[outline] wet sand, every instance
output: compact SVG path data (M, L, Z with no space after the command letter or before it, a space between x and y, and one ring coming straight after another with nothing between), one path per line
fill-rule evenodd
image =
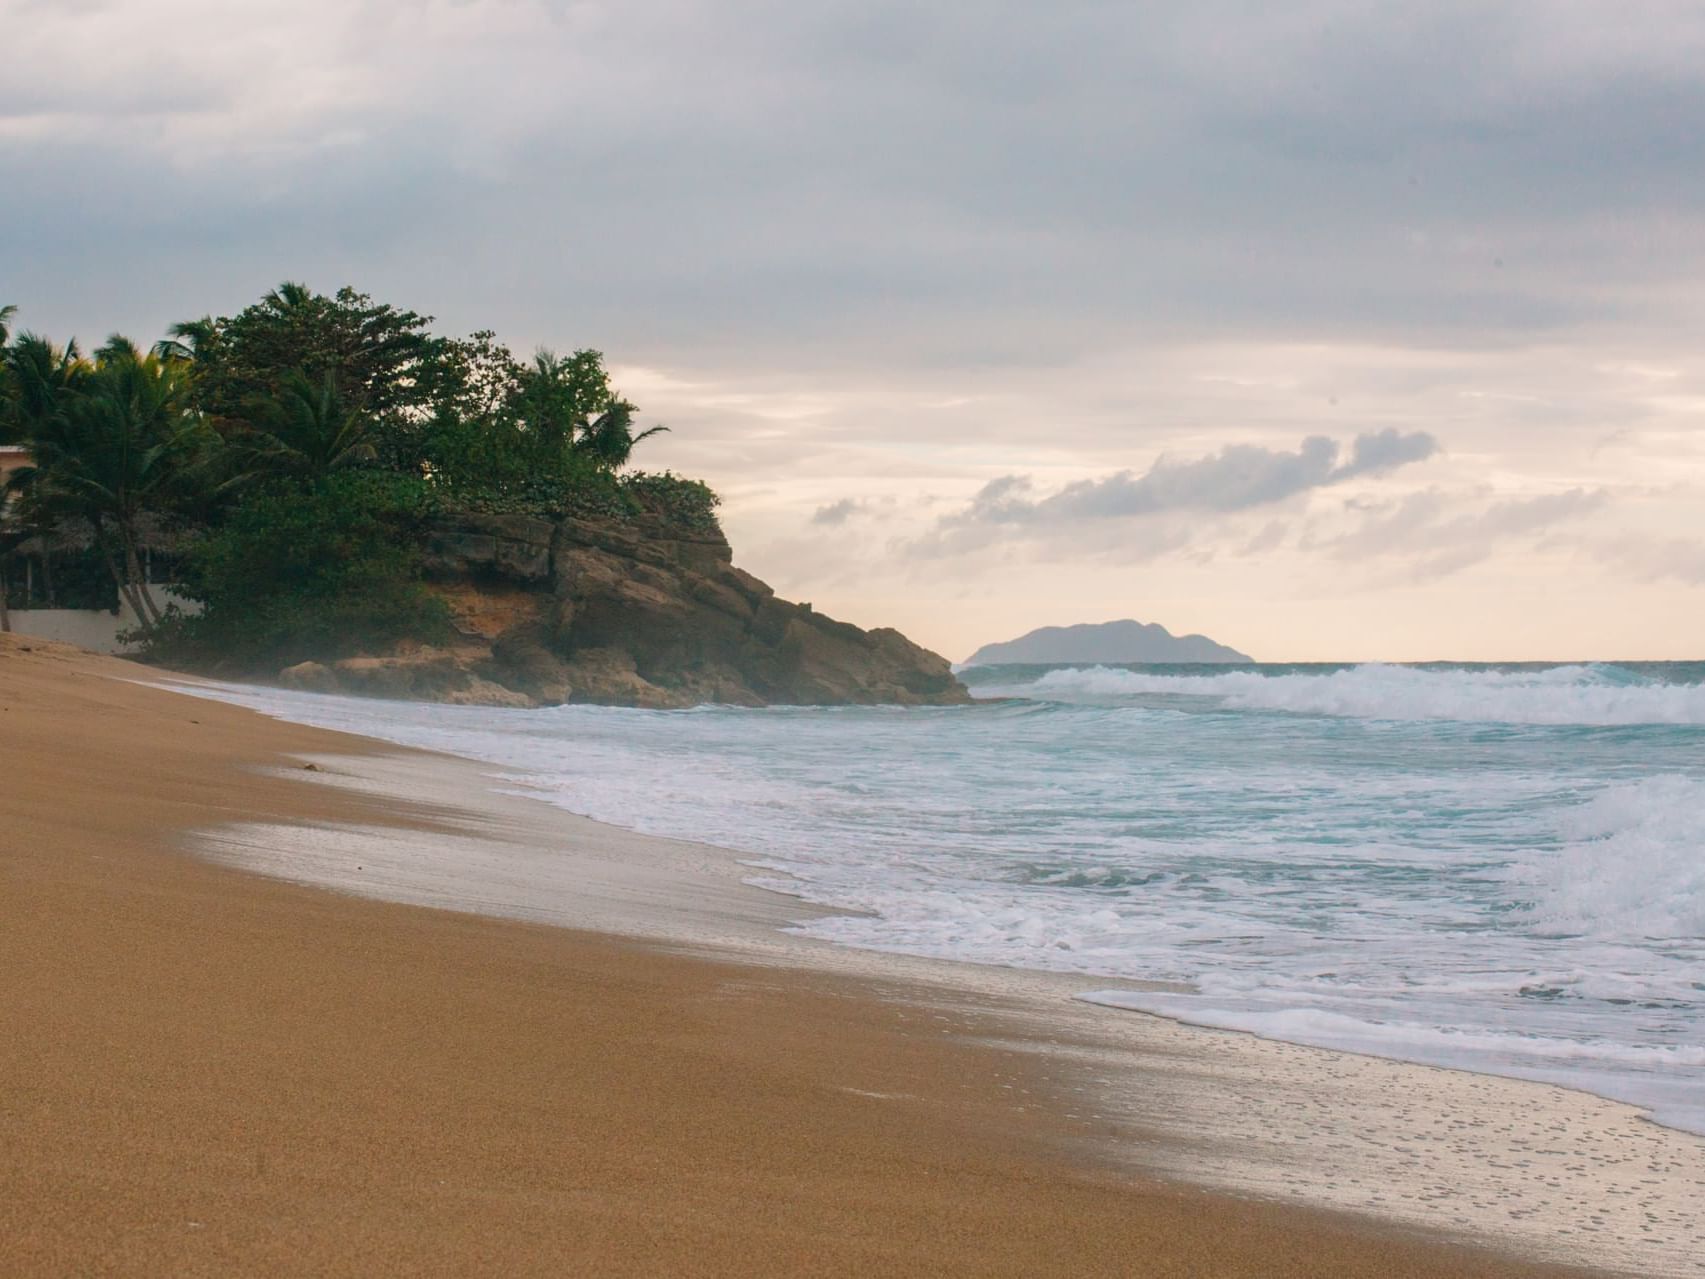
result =
M467 833L452 812L355 788L303 785L302 757L369 755L374 745L111 678L146 674L116 662L0 636L0 1271L9 1274L423 1274L1533 1275L1566 1273L1389 1230L1351 1217L1213 1194L1119 1171L1084 1153L1094 1134L1025 1048L992 1041L995 1027L943 1020L927 999L849 975L714 961L580 930L357 898L244 873L187 854L192 831L381 826L401 841Z

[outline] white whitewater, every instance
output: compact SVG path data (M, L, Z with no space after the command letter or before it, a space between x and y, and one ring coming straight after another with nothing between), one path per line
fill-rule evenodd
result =
M1155 1098L1227 1147L1192 1146L1179 1167L1198 1179L1474 1231L1499 1228L1552 1255L1645 1256L1635 1270L1692 1274L1705 1245L1705 1142L1637 1121L1617 1100L1645 1107L1671 1127L1705 1132L1705 705L1697 667L1578 666L1521 669L1279 668L1197 673L1110 669L974 671L977 693L1011 700L967 708L650 712L572 707L523 712L376 702L231 688L217 694L289 718L463 755L493 768L505 787L615 825L738 849L746 879L833 909L791 911L792 930L813 957L879 952L1006 966L1000 989L1078 994L1080 1058L1109 1096L1121 1093L1119 1034L1154 1045L1155 1022L1103 1013L1082 999L1255 1034L1220 1073L1124 1088L1123 1108L1156 1123ZM580 859L552 869L549 850L479 882L470 850L394 867L385 882L365 885L341 863L380 854L371 841L310 871L227 849L241 864L382 896L595 926L617 896ZM1300 1108L1315 1173L1294 1183L1243 1148L1282 1125L1284 1104ZM657 924L631 930L713 944L731 939ZM670 869L649 870L642 897L666 899ZM1486 1074L1565 1085L1612 1100L1601 1102ZM1260 1091L1273 1070L1291 1073L1279 1104ZM1349 1050L1393 1061L1321 1053L1290 1044ZM1419 1071L1407 1061L1480 1072ZM1310 1092L1308 1071L1334 1082ZM782 922L767 906L761 934Z

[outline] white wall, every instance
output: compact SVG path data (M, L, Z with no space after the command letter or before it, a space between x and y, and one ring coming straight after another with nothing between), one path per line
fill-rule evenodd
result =
M13 609L10 613L10 628L14 633L68 643L100 653L116 653L125 651L118 641L118 632L135 629L137 618L126 603L116 615L105 610L42 609ZM172 603L185 613L200 613L201 605L178 596L170 587L154 586L152 594L162 610Z

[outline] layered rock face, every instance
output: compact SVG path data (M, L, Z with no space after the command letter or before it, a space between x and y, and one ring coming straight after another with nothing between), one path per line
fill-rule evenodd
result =
M432 530L429 572L457 618L457 643L325 664L303 663L280 672L280 683L297 688L495 705L531 706L575 702L666 708L712 702L735 705L948 704L970 700L944 660L889 628L866 631L780 599L762 582L732 565L728 542L719 532L691 533L653 521L615 522L491 515L446 520Z

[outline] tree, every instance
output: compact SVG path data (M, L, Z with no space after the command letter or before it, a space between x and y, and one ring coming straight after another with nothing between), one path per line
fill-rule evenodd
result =
M617 402L599 352L582 349L564 358L543 347L536 352L532 364L523 371L514 403L519 422L540 458L558 456L574 443L575 432L593 416L606 410Z
M0 632L10 632L9 610L5 572L11 546L6 543L7 530L0 528ZM4 361L0 361L0 444L10 442L12 426L7 408L9 401L9 377ZM0 308L0 351L6 346L9 340L10 324L16 314L16 306L3 304ZM4 495L0 493L0 513L3 513Z
M10 338L10 325L16 314L16 306L3 304L0 308L0 444L13 442L19 429L13 408L12 382L7 349Z
M597 465L609 470L618 470L627 465L637 444L651 436L668 430L666 426L656 425L634 435L632 428L634 405L619 401L582 427L572 446L576 451L593 459Z
M361 408L348 406L340 394L335 373L327 372L317 382L299 370L285 375L277 396L256 402L250 412L251 423L238 446L243 466L264 474L310 478L373 461L377 453L371 439L371 420Z
M0 441L30 443L58 413L63 397L87 377L92 367L82 358L74 341L62 349L43 337L25 331L9 343L0 341ZM52 501L22 501L7 512L9 527L3 531L8 551L31 536L49 533L58 518ZM0 495L0 508L30 484L34 468L26 467L13 472ZM42 563L51 599L53 591L50 555L44 554ZM8 307L0 318L0 330L8 329L13 310ZM0 577L0 596L4 595L4 582Z
M78 517L89 520L98 548L118 589L146 631L163 617L146 581L140 549L140 527L145 514L166 510L184 496L196 473L195 458L205 439L201 423L190 409L188 372L179 362L139 353L134 344L117 337L108 341L92 368L72 363L75 348L55 358L51 344L41 342L28 353L26 395L33 395L28 437L32 464L15 473L8 487L21 493L26 512L42 522Z
M90 355L11 328L15 311L0 307L0 437L25 440L34 460L7 484L18 497L7 519L14 534L93 530L93 551L76 561L78 590L93 584L108 607L107 577L161 653L178 641L201 652L339 650L342 631L374 641L441 631L445 616L422 586L427 512L496 511L622 519L643 513L714 526L714 494L676 477L622 475L639 443L665 428L635 429L636 408L616 392L599 351L583 348L563 357L545 349L523 364L487 330L459 340L432 336L427 316L379 303L348 287L328 296L288 281L232 316L183 320L147 351L115 334ZM142 571L143 541L167 518L189 525L177 566L207 609L204 623L162 615Z
M78 386L92 371L92 365L83 358L74 340L61 348L40 335L27 332L20 334L4 351L7 397L5 404L6 419L15 439L25 440L58 410L63 396Z
M10 410L10 377L6 362L0 358L0 445L11 442L16 428ZM6 569L12 546L8 529L0 528L0 632L10 632L9 605L7 595ZM0 352L3 352L9 341L11 323L16 314L16 307L12 305L0 305ZM0 514L4 514L5 494L0 492Z
M542 348L522 377L516 401L517 414L540 463L559 458L569 450L610 471L626 465L637 442L668 428L653 427L635 436L632 429L635 406L619 397L613 390L600 351L584 349L562 358Z
M281 396L287 376L297 371L316 382L332 375L346 404L369 415L375 448L386 464L403 471L418 465L418 436L433 414L434 362L444 343L426 332L431 317L381 304L347 286L329 297L288 281L234 316L185 322L173 327L173 356L188 351L192 358L195 404L224 427L245 422L253 405Z
M420 478L371 469L344 469L309 480L280 480L249 490L224 523L188 549L182 590L205 606L198 616L175 615L150 641L158 656L214 657L249 669L312 657L324 660L383 648L405 638L439 643L451 633L448 606L422 586L423 524L432 509L428 485Z
M157 342L153 348L153 353L163 358L180 360L192 363L199 359L212 356L219 340L215 321L210 316L196 320L179 322L169 326L167 338Z
M522 389L525 370L506 346L498 342L492 330L480 330L463 339L442 339L422 366L420 379L423 398L430 404L434 419L490 426L513 416L513 407Z

